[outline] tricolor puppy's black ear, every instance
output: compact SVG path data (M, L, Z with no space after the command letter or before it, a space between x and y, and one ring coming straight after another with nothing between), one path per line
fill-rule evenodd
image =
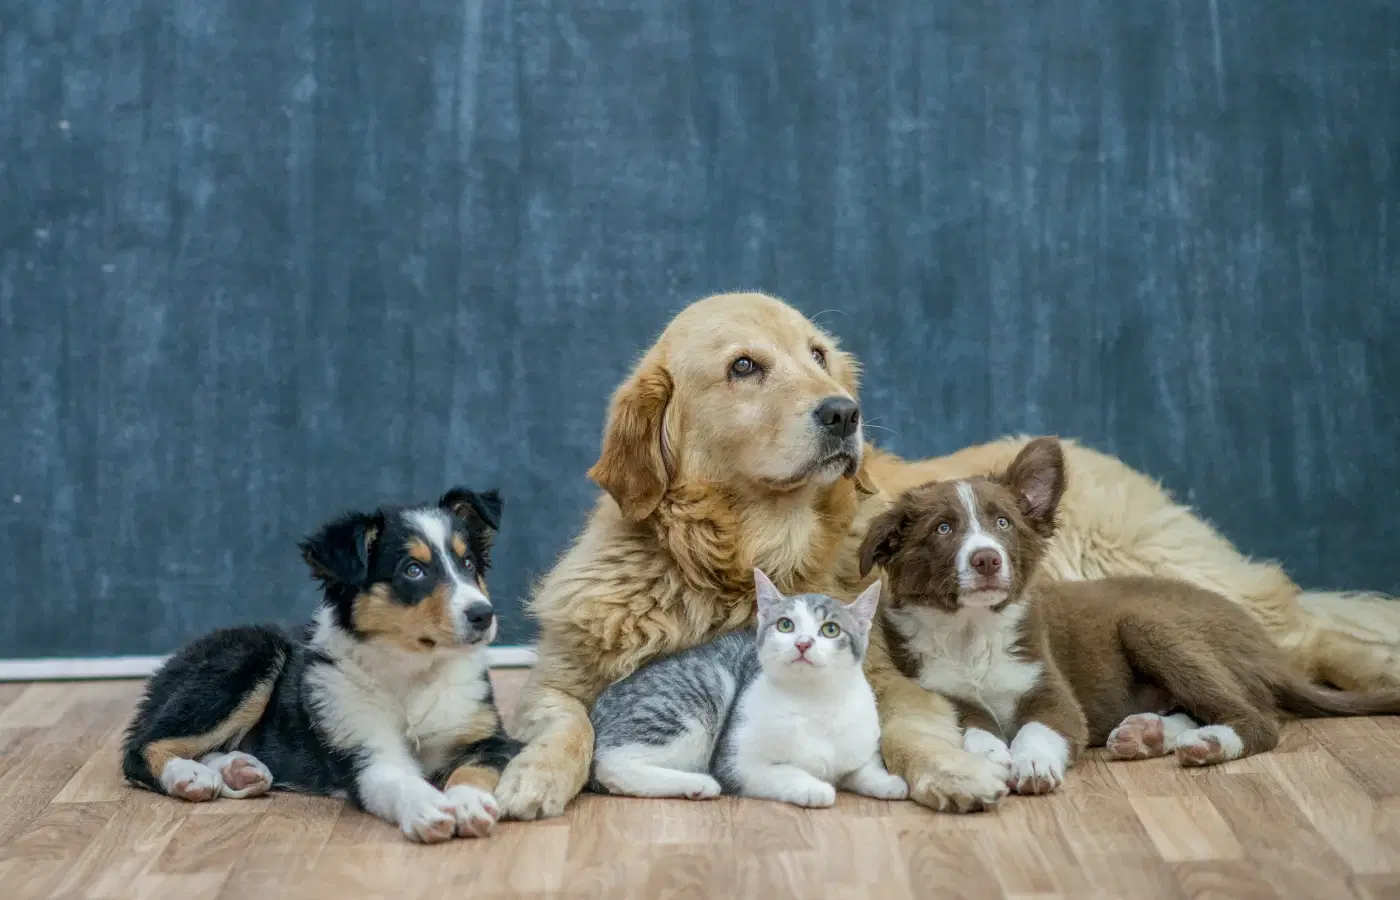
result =
M468 527L469 540L483 561L489 561L489 556L500 521L503 505L497 490L493 489L478 493L459 485L449 490L439 501L440 507L462 520Z
M368 577L370 552L383 527L383 517L377 514L352 513L331 521L298 544L303 556L315 577L328 586L335 584L362 587Z

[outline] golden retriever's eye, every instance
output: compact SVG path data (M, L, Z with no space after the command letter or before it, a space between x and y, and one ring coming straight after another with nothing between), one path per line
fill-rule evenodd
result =
M778 632L783 633L791 633L794 629L794 624L792 620L784 617L777 620L775 627Z
M821 626L820 633L823 637L830 639L837 638L841 633L841 629L839 625L834 622L827 621Z
M947 522L940 522L937 527L937 533L946 536L952 532L952 526Z
M730 367L730 373L732 377L739 378L745 378L761 372L761 367L751 358L746 356L742 356L733 361Z
M998 517L996 521L997 527L1002 530L1006 530L1010 528L1010 523L1008 519L1004 517Z
M812 347L811 353L816 362L824 368L827 366L827 358L826 351L820 347Z

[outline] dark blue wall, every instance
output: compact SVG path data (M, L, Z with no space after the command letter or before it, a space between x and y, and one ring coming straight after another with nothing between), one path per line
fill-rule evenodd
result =
M582 475L596 452L606 397L647 342L685 301L716 290L755 286L785 295L841 335L869 366L866 407L884 442L905 454L931 455L1014 430L1074 434L1166 480L1250 552L1282 558L1304 584L1400 589L1400 340L1400 3L1356 0L1045 0L843 2L316 0L88 3L33 0L0 4L0 656L162 652L207 627L250 618L304 616L312 600L292 542L330 512L378 501L433 497L450 482L502 487L508 504L493 588L512 609L504 642L530 638L514 605L577 529L595 490Z

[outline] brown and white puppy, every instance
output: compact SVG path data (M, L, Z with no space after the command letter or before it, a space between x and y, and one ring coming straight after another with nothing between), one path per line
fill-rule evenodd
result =
M1312 686L1249 614L1220 595L1183 582L1163 578L1125 577L1066 582L1037 577L1066 485L1064 457L1058 440L1043 437L1026 445L1007 470L988 477L925 484L907 492L873 522L861 549L861 570L881 565L889 582L886 634L895 662L924 687L954 700L963 719L965 749L1006 766L1009 785L1020 794L1054 791L1085 745L1106 745L1116 758L1146 758L1174 752L1183 766L1209 765L1272 749L1278 743L1280 711L1306 716L1400 713L1400 692L1345 693Z

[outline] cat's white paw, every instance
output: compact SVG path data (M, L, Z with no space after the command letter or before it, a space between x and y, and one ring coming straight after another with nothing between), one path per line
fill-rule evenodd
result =
M795 787L789 796L784 799L793 804L808 808L824 808L834 806L836 799L836 789L831 785L823 782L815 781L811 784Z
M885 800L906 800L909 795L909 788L904 779L897 775L887 773L882 776L878 775L871 777L864 785L863 794L873 798Z
M455 832L459 837L484 837L490 834L499 816L499 806L491 793L469 785L460 784L448 788L445 793L448 800L452 805L456 825Z
M716 798L721 795L721 785L711 776L700 774L694 776L694 784L686 787L685 792L686 798L694 800L704 800Z

